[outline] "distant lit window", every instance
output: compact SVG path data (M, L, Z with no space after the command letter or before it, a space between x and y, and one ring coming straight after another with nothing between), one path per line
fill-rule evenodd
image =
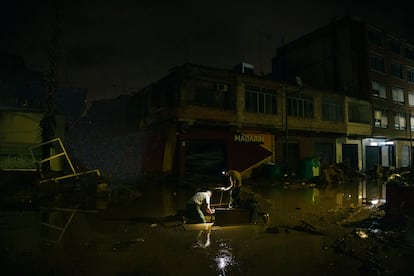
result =
M387 39L387 48L393 52L397 54L400 54L401 52L400 41L394 37L388 36Z
M287 111L289 116L299 117L312 118L313 118L314 114L313 107L314 109L313 99L312 97L300 96L289 96L287 99Z
M393 102L399 104L403 104L405 103L404 96L404 92L402 88L394 87L392 87L392 92Z
M248 112L264 113L275 114L277 113L277 95L276 90L268 89L257 87L247 86L245 92L245 110Z
M374 126L377 128L387 128L388 126L388 116L387 111L378 109L377 108L374 112Z
M408 98L409 104L410 106L414 106L414 91L408 91Z
M410 117L410 127L411 131L414 131L414 117L412 114Z
M376 71L384 73L385 72L385 68L384 57L371 53L370 56L370 65L371 69Z
M403 68L402 64L396 63L391 63L391 69L390 67L391 75L394 77L401 79L403 79Z
M368 30L368 34L369 40L372 44L379 46L383 46L383 40L382 33L379 31L371 28Z
M384 83L381 83L376 81L372 81L372 93L373 97L384 99L386 99L386 87Z
M343 104L339 101L335 101L328 99L323 99L322 102L322 118L323 120L336 121L343 121Z
M412 46L408 46L407 44L405 51L405 55L407 59L414 60L414 47Z
M404 113L396 112L394 118L394 128L397 130L405 130L406 128L406 120L405 115Z
M414 83L414 68L410 67L407 67L407 81L411 83Z

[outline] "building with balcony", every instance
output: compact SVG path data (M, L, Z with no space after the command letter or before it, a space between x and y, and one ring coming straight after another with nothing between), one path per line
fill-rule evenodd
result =
M414 128L414 117L413 113L414 103L414 44L394 33L387 32L354 17L345 17L340 19L335 19L325 26L278 48L276 55L272 61L272 75L275 80L288 81L299 75L304 79L309 86L369 102L372 107L371 112L372 135L362 140L363 146L363 170L371 170L378 164L388 167L411 167L413 162L412 135Z

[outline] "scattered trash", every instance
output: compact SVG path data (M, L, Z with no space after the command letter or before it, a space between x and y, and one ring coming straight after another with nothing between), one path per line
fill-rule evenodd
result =
M366 231L362 229L356 229L355 233L361 238L364 239L368 238L368 235Z

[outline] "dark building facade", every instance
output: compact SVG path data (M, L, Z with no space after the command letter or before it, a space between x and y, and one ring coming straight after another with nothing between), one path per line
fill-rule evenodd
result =
M177 176L181 179L197 175L219 175L223 169L237 169L247 177L251 176L257 168L270 165L279 166L286 171L300 172L301 163L307 158L316 158L324 164L330 164L347 160L351 166L361 169L361 138L371 135L371 107L367 101L344 96L310 88L306 86L300 87L266 77L255 75L251 65L240 71L240 65L231 70L226 70L191 64L185 64L172 69L169 74L133 95L129 103L128 113L136 118L134 125L146 133L145 143L140 145L143 149L142 164L142 172L160 172Z
M272 74L275 79L283 81L291 80L295 75L300 75L306 83L313 87L330 91L338 94L369 101L372 107L371 121L372 135L363 139L363 170L371 170L378 164L388 167L407 167L412 166L412 131L414 131L414 118L413 114L414 100L414 45L405 39L391 32L387 32L356 18L345 17L337 20L333 20L325 26L277 49L277 53L272 62Z

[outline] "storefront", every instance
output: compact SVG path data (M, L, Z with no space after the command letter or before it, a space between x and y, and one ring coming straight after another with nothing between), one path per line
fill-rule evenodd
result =
M244 175L249 176L253 168L258 166L263 163L272 161L274 149L274 136L268 133L258 132L251 130L242 131L225 129L192 128L178 134L176 156L177 154L176 168L181 178L194 175L217 175L226 169L235 169L241 171Z

